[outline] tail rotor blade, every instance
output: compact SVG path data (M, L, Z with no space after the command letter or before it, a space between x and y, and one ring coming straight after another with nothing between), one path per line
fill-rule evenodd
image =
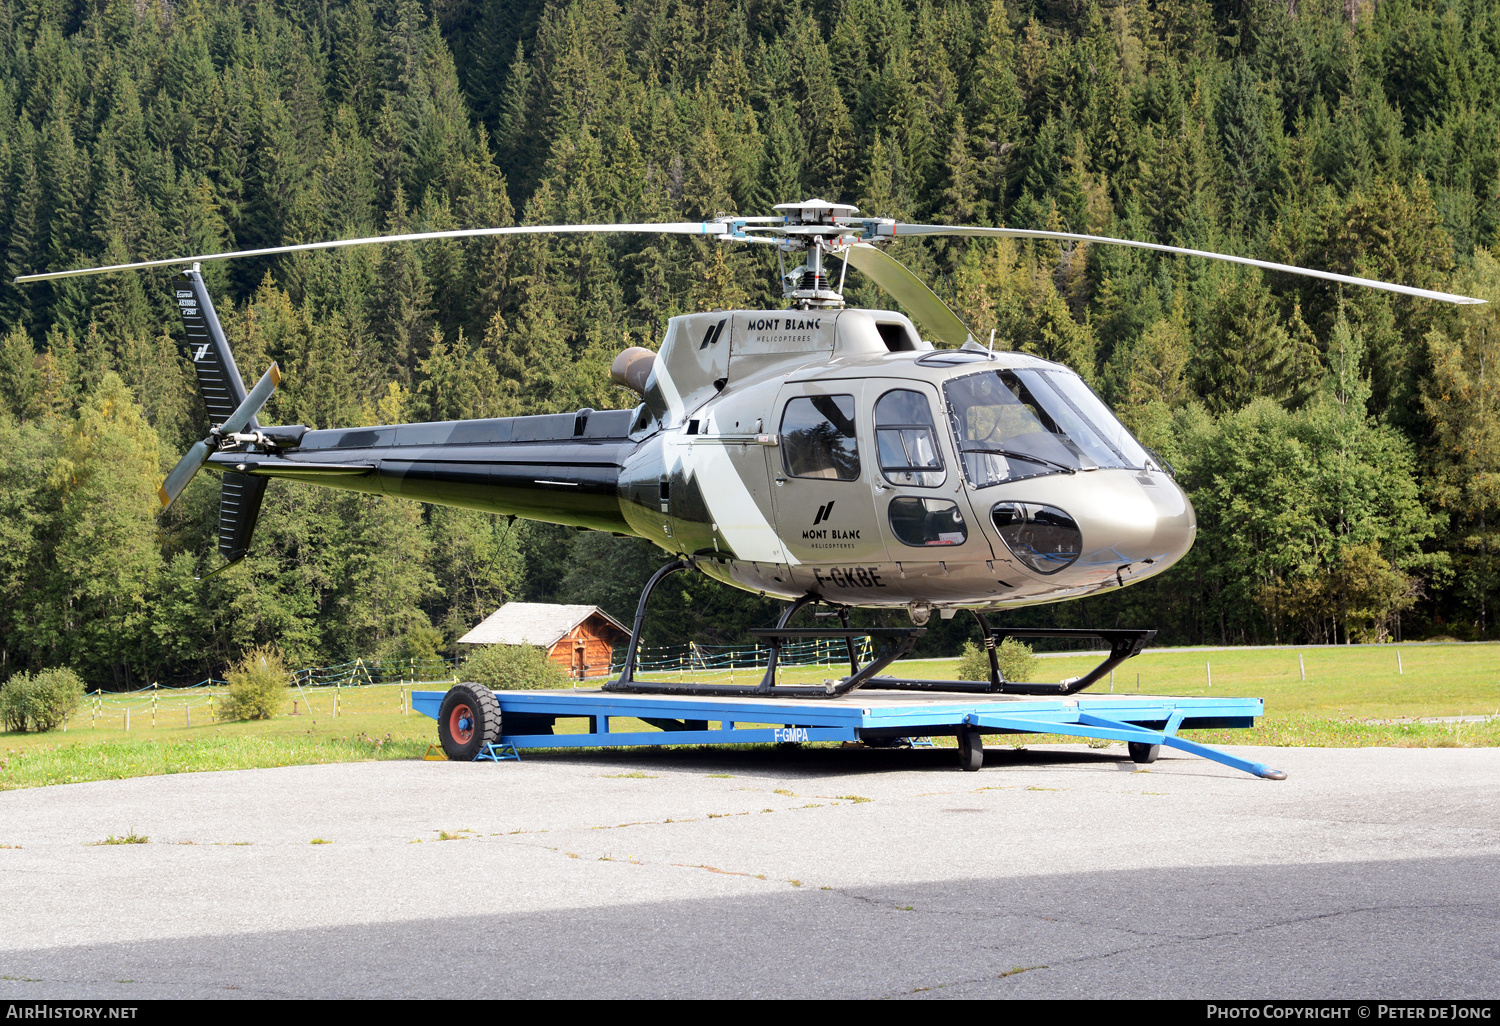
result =
M194 444L168 475L158 490L158 496L164 509L171 505L207 460L210 453L210 445L205 441L200 441Z
M955 347L964 344L970 337L968 330L958 317L926 284L904 265L882 250L865 243L855 243L847 252L845 259L905 307L909 314L939 340Z
M259 411L275 391L282 377L277 364L273 362L269 368L243 401L219 429L221 434L227 435L241 431Z
M216 431L219 436L236 433L246 427L274 392L282 377L278 366L274 361L245 399ZM157 491L163 508L169 507L182 492L193 477L207 461L212 450L209 439L195 443L168 475Z

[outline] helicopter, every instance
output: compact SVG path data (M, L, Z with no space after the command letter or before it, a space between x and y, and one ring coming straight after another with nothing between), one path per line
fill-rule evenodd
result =
M880 247L911 237L1005 237L1115 245L1221 261L1456 304L1484 300L1232 255L1117 238L1005 227L914 224L863 215L852 205L812 199L775 206L776 215L667 223L522 226L441 231L311 243L28 275L16 283L128 270L171 268L189 357L212 425L163 481L158 497L168 507L203 467L222 475L218 549L230 564L246 555L268 481L274 477L644 538L673 556L642 591L623 671L607 688L640 692L836 696L862 686L1068 694L1087 687L1147 644L1155 631L991 630L984 614L1122 588L1164 573L1189 551L1197 529L1193 507L1167 463L1137 441L1073 369L1028 354L987 348L921 279ZM640 399L633 409L352 428L259 425L257 415L282 379L274 363L247 393L201 274L202 262L397 242L552 233L654 233L776 247L785 307L701 312L671 318L659 351L629 347L612 362L610 378ZM754 688L650 682L635 677L635 659L651 590L668 574L690 568L729 586L789 602L775 627L759 632L770 642L767 677ZM909 650L934 613L947 619L963 608L978 616L990 662L990 682L915 681L878 676L880 671ZM1107 641L1110 655L1089 674L1057 685L1005 681L994 650L1003 636L1084 636ZM787 639L816 634L846 639L852 673L821 688L788 689L774 684L778 652ZM849 308L842 292L851 265L910 312ZM847 616L855 608L905 610L911 628L851 629ZM841 628L789 628L793 614L814 603L830 606ZM854 637L883 634L889 643L863 668L855 655Z

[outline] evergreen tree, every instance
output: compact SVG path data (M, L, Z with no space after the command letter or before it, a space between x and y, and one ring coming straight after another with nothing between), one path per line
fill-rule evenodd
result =
M24 136L15 156L11 180L10 219L4 252L5 281L0 284L0 319L4 324L28 328L35 322L35 313L29 299L13 281L16 276L32 273L44 246L43 201L42 187L33 153Z
M432 289L414 243L384 246L377 257L376 278L380 300L373 329L384 346L382 365L386 377L405 383L410 381L414 360L420 352L430 329L432 314ZM404 191L398 186L387 225L388 234L402 234L411 230L405 205Z
M1455 286L1465 288L1467 294L1490 300L1486 306L1467 309L1452 333L1434 329L1425 340L1432 372L1422 387L1422 406L1433 427L1432 463L1428 485L1435 507L1451 518L1448 535L1456 570L1456 594L1462 598L1459 613L1475 636L1487 636L1496 613L1500 583L1500 443L1500 390L1495 381L1496 368L1500 368L1500 329L1495 312L1500 296L1500 262L1486 250L1477 250L1473 268L1460 276Z

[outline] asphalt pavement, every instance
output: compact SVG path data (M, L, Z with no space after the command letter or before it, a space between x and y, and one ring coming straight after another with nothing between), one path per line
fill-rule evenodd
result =
M0 845L0 896L0 998L335 997L881 997L1496 998L1500 985L1500 749L1237 749L1290 775L1274 783L1171 752L1144 772L1114 747L993 748L981 773L960 773L953 750L651 751L527 755L519 765L389 762L163 776L0 793ZM150 837L146 844L95 845L130 832Z

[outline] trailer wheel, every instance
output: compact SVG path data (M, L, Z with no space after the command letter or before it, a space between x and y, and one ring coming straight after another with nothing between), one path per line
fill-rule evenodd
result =
M441 747L451 761L473 761L484 745L496 742L501 734L501 710L493 693L481 684L463 683L454 686L446 693L440 707L438 718L438 730Z
M977 771L982 768L984 761L984 752L982 735L978 729L971 727L960 728L957 735L959 759L961 769L965 771Z
M1141 764L1147 764L1154 763L1158 758L1161 746L1157 744L1149 744L1138 742L1127 742L1128 751L1131 759L1135 762Z

